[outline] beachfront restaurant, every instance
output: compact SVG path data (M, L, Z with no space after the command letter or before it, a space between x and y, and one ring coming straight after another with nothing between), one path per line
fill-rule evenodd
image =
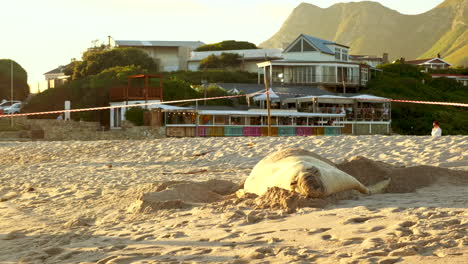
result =
M198 110L188 109L186 110L163 110L167 136L172 137L196 136L203 137L213 136L217 137L230 136L268 136L268 114L266 110L262 109L254 109L245 111L223 110ZM339 135L343 126L345 114L331 114L305 113L292 110L278 110L272 109L270 117L272 136L301 136L324 135Z
M333 136L351 134L356 135L389 134L391 121L390 99L368 95L349 95L345 96L329 95L295 97L287 96L282 98L271 89L269 95L271 103L271 130L272 136L310 136L317 135ZM268 114L266 108L266 95L255 93L252 98L253 103L248 110L196 110L192 108L173 110L163 110L167 137L184 137L188 136L209 137L236 136L268 136Z

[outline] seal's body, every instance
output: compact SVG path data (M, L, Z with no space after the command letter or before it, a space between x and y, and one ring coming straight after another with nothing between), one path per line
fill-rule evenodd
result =
M325 197L338 192L354 189L362 193L368 194L369 190L362 184L352 176L338 169L332 162L313 153L302 149L286 149L270 154L263 159L255 166L246 180L244 186L245 192L259 195L263 195L271 187L277 187L296 192L308 197L317 198Z

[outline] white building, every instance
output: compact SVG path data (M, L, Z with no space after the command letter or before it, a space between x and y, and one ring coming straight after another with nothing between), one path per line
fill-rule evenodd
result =
M370 66L366 64L351 61L349 54L349 47L338 43L321 39L311 36L305 34L301 34L290 44L286 48L283 53L283 59L277 60L271 60L258 63L258 66L269 80L270 84L299 85L311 85L336 91L351 92L349 90L358 91L360 87L366 86L370 76ZM261 80L261 73L259 73L259 84Z
M416 60L405 61L405 63L415 65L421 66L425 68L427 72L430 69L447 69L451 67L451 64L445 61L441 58L439 57L435 57L437 58L433 58Z
M202 45L205 43L198 41L146 41L124 40L114 40L110 39L110 45L113 47L131 47L138 48L146 52L149 56L155 60L158 68L154 70L161 72L166 72L182 70L187 70L187 62L190 56L190 52Z
M58 87L58 86L63 84L68 81L68 80L70 76L65 75L64 71L66 66L60 66L48 72L44 73L45 79L47 83L47 89L52 88Z

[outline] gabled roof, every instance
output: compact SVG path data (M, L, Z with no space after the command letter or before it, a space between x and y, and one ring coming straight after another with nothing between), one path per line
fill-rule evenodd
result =
M116 46L137 47L189 47L193 49L206 44L200 41L147 41L127 40L115 40L115 42Z
M441 62L451 66L451 64L447 62L440 58L436 57L437 58L432 58L424 59L414 60L406 61L405 63L416 65L428 64L431 63L436 60L440 60Z
M44 75L49 74L59 74L64 72L65 66L61 66L57 67L57 68L45 73L44 74Z
M303 38L320 51L324 53L332 54L336 53L330 49L327 45L335 45L342 46L348 48L350 48L349 47L335 42L322 39L312 36L305 34L301 34L297 39L292 42L291 43L285 50L289 49L290 46L296 42L298 38Z

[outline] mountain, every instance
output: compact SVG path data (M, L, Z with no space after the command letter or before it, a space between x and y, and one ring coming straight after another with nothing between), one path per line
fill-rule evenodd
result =
M337 42L351 47L351 54L380 55L385 52L389 53L391 60L403 57L409 60L419 58L435 57L439 53L446 60L456 66L461 65L468 66L468 0L447 0L428 12L417 15L405 15L384 6L376 2L366 1L362 2L340 3L324 9L308 3L303 3L296 7L277 33L258 46L266 48L282 48L302 33Z

